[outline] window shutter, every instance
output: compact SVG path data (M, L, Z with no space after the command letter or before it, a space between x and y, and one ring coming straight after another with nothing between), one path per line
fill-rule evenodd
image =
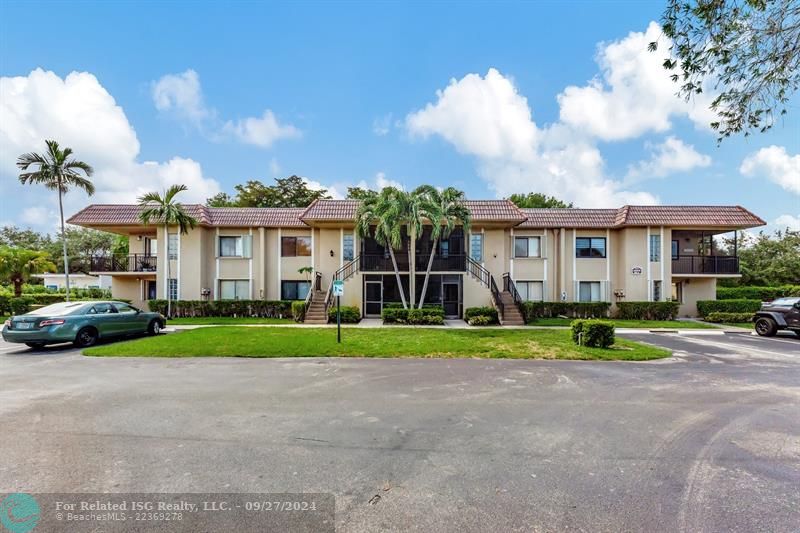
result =
M243 248L242 249L244 258L252 258L252 236L248 235L242 237L242 244Z

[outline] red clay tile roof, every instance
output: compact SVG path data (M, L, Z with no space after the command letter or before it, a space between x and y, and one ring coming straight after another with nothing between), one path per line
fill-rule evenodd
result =
M211 208L198 204L185 204L185 208L189 214L198 220L201 225L212 226L246 226L281 227L307 227L299 218L302 208ZM139 219L140 207L135 205L92 204L77 213L68 219L67 223L84 226L113 226L142 225Z
M355 215L359 204L359 200L333 200L319 199L311 203L299 216L300 220L321 221L351 221L355 219Z
M521 209L528 219L518 226L524 228L550 228L554 227L573 228L613 228L633 226L653 226L710 227L750 228L764 225L765 221L740 206L624 206L618 209Z
M763 220L740 206L627 206L617 209L519 209L509 200L468 200L465 205L471 210L473 222L503 222L518 223L519 228L616 228L630 226L654 226L751 228L766 224ZM211 208L197 204L185 204L187 211L199 221L201 225L216 226L307 227L306 221L351 221L354 217L358 204L357 200L317 200L307 208ZM85 226L140 226L138 205L92 204L69 218L67 223Z

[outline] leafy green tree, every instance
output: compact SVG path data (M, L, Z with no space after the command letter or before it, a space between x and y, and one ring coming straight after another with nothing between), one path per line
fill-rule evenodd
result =
M49 249L53 244L53 240L49 235L40 233L30 229L21 229L16 226L10 225L0 228L0 246L5 246L17 248L24 248L34 250L44 250Z
M356 200L362 201L370 197L378 194L376 191L359 187L347 187L347 194L346 198Z
M401 250L403 245L403 232L408 221L410 209L410 199L408 193L393 187L386 187L379 194L366 198L358 207L355 218L356 230L361 238L371 237L381 245L388 249L392 263L403 307L408 308L396 258L395 250Z
M471 221L471 214L465 203L466 198L464 192L451 187L447 188L441 191L429 185L424 185L419 187L411 193L419 197L420 213L432 226L431 236L433 240L418 308L422 309L424 302L434 259L440 238L447 239L459 222L463 225L464 233L468 232Z
M507 198L520 208L573 208L573 203L567 203L555 197L546 195L541 193L536 193L518 194L513 194Z
M15 297L20 297L22 293L22 287L30 278L34 274L52 271L56 271L56 266L51 262L48 254L42 251L2 246L0 249L0 278L13 284Z
M740 271L742 276L739 280L739 285L777 286L786 284L795 285L800 285L800 231L778 230L771 235L761 231L756 237L741 231L738 238L738 254L740 261ZM725 239L721 252L732 255L733 251L732 239Z
M752 130L763 132L773 127L776 115L786 114L790 97L800 85L800 3L796 0L668 0L662 19L663 33L671 40L670 55L662 63L666 69L673 71L672 78L678 85L678 95L688 100L711 86L718 94L710 105L720 119L710 124L719 134L719 140L743 131L746 137ZM659 43L653 42L648 46L651 51L657 50Z
M37 153L27 153L20 156L17 161L17 165L20 170L26 171L32 167L37 169L29 172L23 172L19 175L19 179L22 184L40 184L49 189L58 191L59 209L62 241L63 259L64 266L69 264L63 209L63 196L73 187L84 190L89 196L94 195L95 187L89 179L93 172L92 167L85 162L70 158L73 152L71 148L61 149L56 141L47 139L46 143L48 150L43 156ZM66 301L70 300L69 268L65 268Z
M236 194L233 198L225 193L220 193L206 200L206 205L213 207L306 207L317 199L330 199L326 189L311 189L303 179L295 175L289 177L275 180L275 185L269 186L257 180L249 180L244 184L235 186Z
M155 221L164 225L164 257L168 287L166 292L167 306L167 316L171 317L171 297L169 287L171 277L169 253L169 226L177 226L181 234L186 234L198 224L197 220L188 213L182 204L176 201L175 197L181 192L188 190L187 185L172 185L162 195L157 192L150 192L141 196L138 201L141 208L140 219L145 226Z

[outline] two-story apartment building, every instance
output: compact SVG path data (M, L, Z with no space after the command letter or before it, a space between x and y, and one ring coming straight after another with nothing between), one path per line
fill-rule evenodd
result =
M764 221L740 206L627 206L617 209L521 209L508 200L466 201L473 219L467 231L460 227L438 244L424 302L442 304L448 317L460 317L467 306L501 305L511 293L519 300L566 301L680 301L680 315L695 316L697 300L714 299L717 278L740 276L734 231L764 225ZM186 235L158 224L142 226L137 205L90 205L70 218L69 223L129 236L130 255L89 257L89 272L112 275L112 293L144 307L147 299L170 297L174 299L305 299L308 294L326 296L334 278L346 281L343 305L357 305L364 316L379 316L386 303L401 301L396 276L387 250L370 237L361 238L355 231L356 200L318 200L307 208L211 208L200 205L184 206L200 223ZM431 250L430 227L412 244L408 238L395 254L406 298L419 302ZM730 232L735 244L726 255L720 255L715 236Z

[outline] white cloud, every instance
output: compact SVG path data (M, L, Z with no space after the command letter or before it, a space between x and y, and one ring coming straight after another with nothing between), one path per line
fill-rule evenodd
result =
M384 136L388 134L391 128L392 118L392 113L389 113L381 117L375 118L373 121L373 134L380 136Z
M664 53L647 51L648 42L660 41L660 51L670 48L658 23L651 22L645 32L632 32L619 41L599 44L596 60L602 72L583 87L569 86L558 97L561 121L578 129L604 140L617 140L634 138L648 131L664 132L670 128L672 116L685 115L700 128L708 128L716 115L709 107L713 97L706 91L688 102L676 96L677 86L669 77L673 74L662 67Z
M711 163L711 158L696 151L694 147L671 135L662 143L658 144L646 143L645 147L650 153L650 158L631 166L628 173L628 181L663 177L676 172L684 172L701 167L708 167Z
M203 97L198 74L194 70L190 69L180 74L167 74L152 84L152 96L157 109L161 111L172 111L185 118L198 123L208 117L211 113L206 107L203 101Z
M30 207L23 209L20 216L20 220L26 224L33 226L43 226L50 222L54 213L43 207L39 206L37 207Z
M234 121L230 120L223 122L219 119L217 110L205 104L203 93L198 74L191 68L182 73L176 74L167 74L152 83L152 98L157 109L162 112L173 113L178 117L189 122L213 141L231 139L247 144L267 148L280 139L289 139L302 137L301 130L290 124L281 124L271 109L265 109L260 117L248 117Z
M518 92L512 80L491 68L485 77L470 73L460 80L452 80L446 89L437 92L437 101L407 116L406 127L412 135L426 138L435 134L447 139L459 152L477 157L479 174L499 196L506 196L515 192L535 190L574 202L582 207L615 206L625 203L652 204L658 200L648 193L624 190L621 183L604 176L604 161L592 139L568 126L557 124L541 129L535 124L526 98Z
M778 229L783 230L787 228L794 231L800 231L800 213L796 216L787 214L779 216L775 221L773 225Z
M405 187L398 181L387 178L386 174L382 171L376 173L371 182L364 180L360 180L355 186L363 189L367 189L379 191L386 187L394 187L401 190L405 190Z
M299 138L301 134L300 130L291 125L281 125L276 118L272 111L266 110L260 118L251 117L239 120L235 122L230 121L226 122L222 129L223 132L244 143L266 148L270 146L277 140L282 139Z
M274 156L270 161L269 166L270 173L273 178L277 178L281 171L281 168L278 161Z
M138 162L140 146L135 131L121 108L93 74L73 71L63 79L53 72L36 69L26 76L0 77L0 175L11 184L18 173L14 163L20 154L33 151L44 151L44 139L57 139L62 145L73 148L76 157L91 164L96 169L92 180L98 192L90 200L80 191L71 192L65 196L65 215L71 214L89 202L134 202L141 192L163 189L174 183L185 183L190 190L180 196L183 202L201 201L219 191L219 183L204 176L200 164L190 159L176 157L166 162ZM49 211L55 207L56 196L43 188L37 188L35 194ZM17 194L32 194L34 188L17 186ZM30 211L21 215L32 221L35 211ZM39 226L49 229L49 222Z
M745 158L742 163L739 170L744 175L754 177L762 177L772 181L788 191L800 195L800 154L790 155L786 152L786 147L772 145L761 149Z
M313 180L303 177L301 177L309 189L314 190L320 190L325 189L330 196L334 199L342 199L345 197L341 193L336 186L327 186L318 181Z

